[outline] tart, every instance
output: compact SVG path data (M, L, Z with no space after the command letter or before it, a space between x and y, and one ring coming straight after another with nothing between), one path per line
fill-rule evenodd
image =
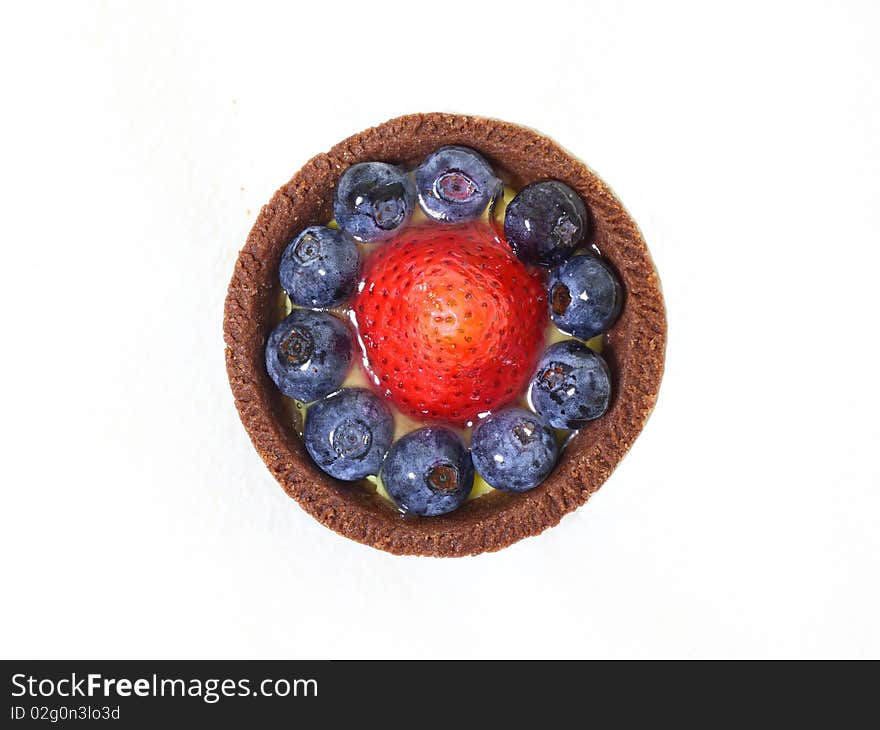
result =
M225 304L224 331L227 370L237 409L257 451L283 489L320 522L344 536L395 554L462 556L497 550L558 523L562 516L583 504L606 480L640 432L655 403L664 365L666 318L658 276L638 228L608 188L586 166L549 139L529 129L501 121L452 114L416 114L397 118L355 135L309 161L263 208L236 263ZM381 256L406 256L430 240L431 251L453 250L468 237L484 250L491 271L510 271L522 260L541 287L519 281L527 303L515 320L529 321L537 307L561 329L592 334L590 322L570 313L572 276L612 281L615 309L601 335L601 355L594 355L577 338L557 343L549 370L526 325L497 338L485 323L505 322L506 309L523 303L503 295L484 302L491 309L482 329L457 328L440 354L455 361L464 337L488 332L499 354L498 371L510 370L514 381L526 370L534 371L531 379L550 378L569 357L594 357L596 373L610 379L610 394L585 418L551 423L570 430L560 436L558 452L546 437L543 442L557 460L540 481L519 492L514 482L472 491L473 469L434 468L429 491L452 497L468 479L463 499L439 500L440 511L427 511L359 475L321 467L321 454L303 442L304 424L288 395L308 392L322 408L310 406L306 419L318 424L323 413L370 407L375 418L387 418L375 410L376 394L388 397L387 407L423 416L430 446L470 463L452 429L484 430L482 442L491 442L492 420L498 413L529 414L505 380L492 394L491 407L477 414L423 394L408 400L407 373L398 370L400 383L380 380L380 361L364 342L367 318L353 316L371 388L346 388L346 382L323 379L317 389L285 378L298 376L294 369L276 373L266 350L281 347L287 364L296 363L302 349L325 348L328 360L336 369L349 367L338 336L338 322L327 309L346 299L352 308L365 299L363 277L355 294L348 274L328 286L287 284L288 299L278 280L289 256L307 257L309 237L338 235L327 225L337 219L341 229L339 255L347 263L351 238L361 242L361 274L393 271ZM578 252L543 248L515 223L511 208L530 197L546 194L556 195L584 225ZM337 454L353 454L370 462L372 470L396 468L418 450L413 434L384 423L361 444L357 423L343 433L352 443L333 443ZM398 185L399 197L375 206L368 226L339 203L339 187L352 184L364 163L382 163L389 169L386 186ZM444 173L425 187L418 176L448 149L472 150L490 169L469 190L470 178ZM476 190L491 190L483 225L465 203ZM429 221L416 223L405 201L416 195ZM462 202L449 213L432 194L438 190L442 199ZM322 337L300 337L306 319ZM495 232L495 244L482 239L489 227ZM388 324L391 308L373 323ZM435 269L444 277L449 256ZM409 171L405 180L394 178L395 170ZM439 331L428 321L422 334ZM402 340L387 349L399 355ZM415 255L410 270L425 263ZM529 403L541 416L541 402ZM414 505L402 515L399 504Z

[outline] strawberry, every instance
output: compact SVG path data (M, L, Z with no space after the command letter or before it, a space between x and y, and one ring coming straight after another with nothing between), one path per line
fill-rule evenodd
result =
M487 225L479 222L458 226L414 225L374 252L366 262L353 309L367 373L377 391L390 399L402 412L420 420L439 420L455 425L470 425L480 413L492 411L520 397L538 357L547 320L547 306L540 271L531 271L513 255L506 242Z

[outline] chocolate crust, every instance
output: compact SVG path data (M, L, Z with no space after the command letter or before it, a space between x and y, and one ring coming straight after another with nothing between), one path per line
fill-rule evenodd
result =
M638 228L608 187L585 165L548 138L529 129L501 121L462 115L431 113L402 116L349 137L324 154L314 157L264 205L238 258L225 302L224 333L227 371L236 407L258 453L285 491L322 524L351 539L398 555L463 556L498 550L526 537L538 534L587 501L605 481L638 436L655 403L663 371L666 339L666 315L658 276ZM615 392L608 413L577 432L551 475L539 488L520 494L496 492L471 501L452 513L440 517L404 519L389 502L361 485L334 480L313 465L263 364L265 341L277 318L277 271L281 254L291 238L307 226L325 224L331 217L332 196L340 174L353 163L376 159L414 167L431 151L444 144L461 144L478 150L518 188L536 180L550 178L564 181L583 197L592 215L592 242L618 271L626 294L622 314L608 334L605 355L612 372Z

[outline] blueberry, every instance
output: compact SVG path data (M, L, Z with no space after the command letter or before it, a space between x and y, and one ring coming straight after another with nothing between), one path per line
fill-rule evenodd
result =
M608 330L619 314L622 300L621 290L616 276L603 261L592 255L580 255L572 258L551 273L548 283L548 296L551 312L551 317L558 328L567 333L583 339L589 339Z
M345 171L339 181L334 198L333 209L337 224L346 233L358 241L367 242L383 240L391 237L409 220L414 208L416 195L414 183L401 168L381 162L365 162L353 165Z
M342 304L354 291L357 281L359 265L359 254L356 244L344 236L340 231L320 226L312 226L301 232L287 247L282 255L279 270L280 283L295 305L306 307L332 307Z
M544 480L552 470L558 455L558 448L554 432L543 418L522 408L507 408L491 415L477 425L472 432L471 451L475 467L484 480L497 489L515 492L522 492L534 488Z
M529 387L529 399L536 412L555 428L575 429L604 414L610 402L611 390L610 372L603 358L577 340L566 340L552 345L542 355Z
M378 474L382 461L391 445L394 431L394 422L391 412L379 397L367 390L355 388L343 390L308 407L305 425L304 439L307 450L319 468L336 478L344 480L355 480Z
M533 183L522 189L509 204L505 213L504 230L505 236L518 257L526 263L548 266L556 265L566 260L586 238L589 222L586 208L583 202L571 188L561 182L550 180Z
M466 500L472 489L474 480L474 469L470 454L459 436L449 429L437 427L427 427L408 433L393 444L382 466L381 479L388 494L404 513L425 516L435 516L455 510Z
M474 150L459 146L445 146L430 154L415 171L415 180L421 208L428 217L436 221L447 223L459 223L479 218L487 207L494 204L503 190L503 184L483 157Z
M296 309L274 328L269 337L266 349L266 363L269 375L284 395L305 402L314 401L338 389L347 375L352 360L353 342L351 331L341 319L327 313L301 309Z

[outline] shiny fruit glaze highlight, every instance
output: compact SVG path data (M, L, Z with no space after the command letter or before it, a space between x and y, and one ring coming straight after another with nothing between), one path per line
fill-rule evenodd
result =
M431 225L411 226L369 255L352 309L368 376L375 390L391 400L401 412L423 421L439 421L461 426L472 424L480 415L517 400L522 393L542 347L547 317L546 297L540 271L531 271L511 253L505 241L489 226L481 222L452 227Z

